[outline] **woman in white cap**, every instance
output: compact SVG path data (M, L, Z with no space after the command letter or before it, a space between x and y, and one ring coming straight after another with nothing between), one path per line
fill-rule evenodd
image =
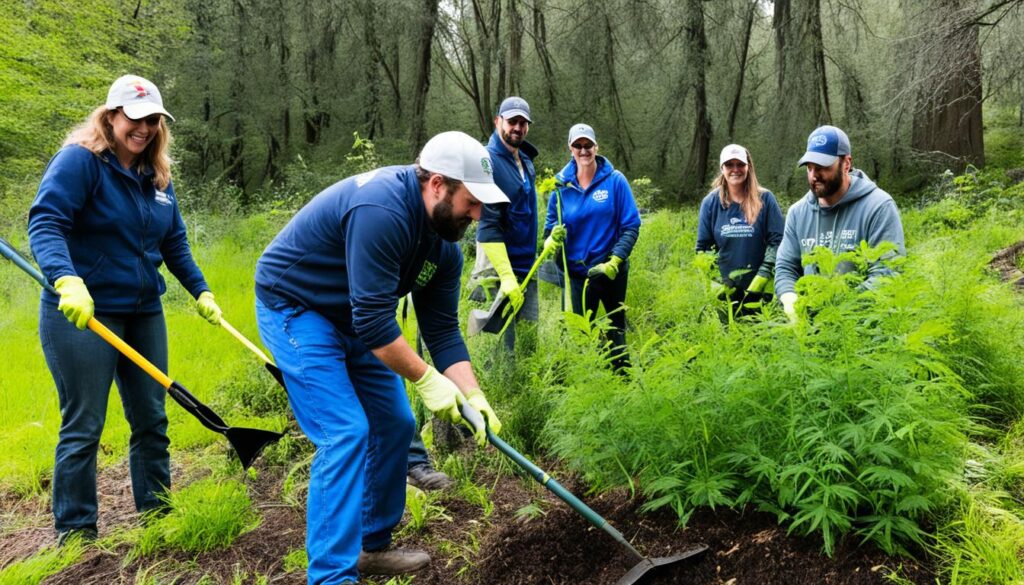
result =
M59 544L76 534L88 540L97 537L96 459L112 380L116 380L130 429L129 465L136 508L141 512L161 507L160 494L171 487L164 388L95 334L84 330L93 315L164 372L168 364L167 335L160 297L167 289L159 268L163 263L196 300L197 311L212 324L219 323L221 313L191 252L172 184L168 148L171 139L166 120L172 120L155 85L137 75L117 78L109 90L106 104L95 109L84 123L73 129L46 169L28 216L30 246L43 273L59 294L42 293L39 330L44 356L56 384L62 420L55 456L52 505Z
M729 297L731 301L740 303L739 312L744 312L743 302L770 299L770 282L773 278L777 249L783 238L784 222L781 210L773 194L759 185L750 152L741 145L729 144L720 153L720 173L712 183L712 190L703 200L700 208L696 249L697 253L717 251L722 283L714 282L715 293L722 298Z
M556 196L550 197L545 224L545 236L555 241L564 240L573 313L583 315L589 310L592 317L596 315L599 304L603 305L612 326L607 335L612 346L612 365L618 372L630 365L626 347L625 332L626 323L624 303L628 279L628 258L637 240L641 221L629 182L605 157L599 155L595 131L587 124L576 124L570 128L568 141L571 157L568 163L556 176ZM559 201L561 206L561 224L564 228L559 228Z

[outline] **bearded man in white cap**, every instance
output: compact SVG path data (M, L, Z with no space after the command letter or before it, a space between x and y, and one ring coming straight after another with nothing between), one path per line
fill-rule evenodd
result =
M429 410L451 423L463 421L457 406L465 401L481 412L495 434L502 427L474 376L457 320L462 258L458 242L472 220L479 219L482 205L508 201L494 182L491 162L485 147L463 132L444 132L427 141L416 164L381 168L340 181L314 197L284 228L263 253L256 266L257 318L261 336L284 375L291 407L302 430L316 446L310 477L307 510L308 581L312 584L356 583L360 574L403 574L423 568L431 558L423 551L390 548L392 531L404 511L407 456L415 425L402 378L410 380ZM428 365L407 343L395 318L398 301L411 291L419 325L435 366ZM474 430L479 445L486 441L484 428Z

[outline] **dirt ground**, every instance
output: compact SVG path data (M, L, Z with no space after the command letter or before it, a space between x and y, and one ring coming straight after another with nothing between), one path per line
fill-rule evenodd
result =
M425 548L435 561L412 581L414 585L467 584L544 585L615 584L636 562L626 550L531 480L496 473L480 465L476 472L475 483L492 487L493 512L485 518L481 507L450 493L440 499L450 520L435 520L423 532L399 537L398 545ZM668 556L702 544L709 550L643 582L655 584L852 584L887 583L885 576L894 570L913 583L935 583L934 572L911 559L890 558L871 546L857 547L855 541L841 543L832 559L822 555L818 539L789 537L770 514L707 510L695 515L686 529L680 529L671 513L639 514L638 503L620 491L582 498L647 556ZM300 585L306 582L302 572L285 573L282 558L304 545L304 511L281 502L281 475L265 469L250 485L250 494L263 519L258 528L238 538L230 549L196 556L180 552L126 563L127 545L107 550L91 548L79 563L44 581L48 585L97 585L134 584L144 576L173 576L177 585L195 584L206 574L223 583L232 583L237 574L266 575L273 584ZM49 512L37 502L5 502L6 518L18 517L18 526L0 531L0 568L54 543ZM137 523L124 465L102 471L99 479L101 499L101 537L115 526ZM565 483L575 493L583 495L578 482ZM533 514L519 512L529 504Z

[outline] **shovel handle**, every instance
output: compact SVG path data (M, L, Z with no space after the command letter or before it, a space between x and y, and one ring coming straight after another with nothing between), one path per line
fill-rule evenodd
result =
M148 374L166 389L170 389L173 382L169 377L153 364L104 325L93 317L89 321L87 325L89 329L98 335L119 351Z
M265 363L272 366L276 365L266 354L247 338L231 325L222 317L220 320L220 325L245 346L256 355Z

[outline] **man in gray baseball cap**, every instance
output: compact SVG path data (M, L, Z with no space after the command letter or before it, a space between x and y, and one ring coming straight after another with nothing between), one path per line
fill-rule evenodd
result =
M775 292L790 320L797 320L795 283L802 275L818 273L816 265L802 265L802 255L822 245L837 254L857 248L863 240L873 247L883 242L893 242L898 250L884 259L906 254L900 214L893 198L879 187L862 171L852 167L852 151L849 139L844 131L834 126L826 125L815 129L808 138L806 150L798 165L806 167L809 190L805 196L789 208L786 219L783 239L778 252L775 277ZM878 278L892 275L893 271L880 262L870 266L864 288L876 287ZM847 262L837 268L841 272L850 272L854 267Z

